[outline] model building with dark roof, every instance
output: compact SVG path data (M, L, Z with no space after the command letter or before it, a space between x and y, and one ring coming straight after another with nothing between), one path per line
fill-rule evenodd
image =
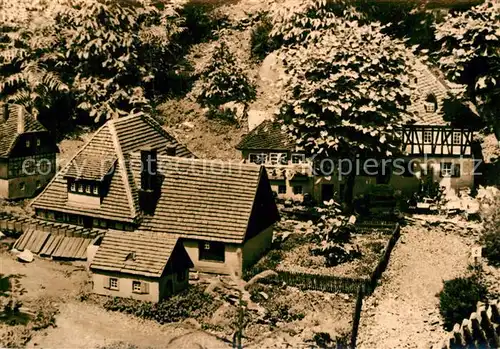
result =
M240 276L244 268L255 262L270 245L272 240L273 226L279 217L266 171L262 166L195 159L193 155L160 127L153 119L147 116L131 116L121 119L108 121L55 177L47 187L31 204L38 217L46 220L121 231L140 231L144 234L178 236L195 268L200 271L224 274L234 273ZM94 261L92 268L97 268ZM125 233L124 238L131 237Z
M409 110L415 117L415 121L406 125L401 131L402 148L407 155L405 166L409 166L412 159L419 159L421 169L412 169L413 173L420 172L420 177L427 176L447 189L457 190L464 187L472 187L474 183L474 158L471 145L474 131L464 128L457 128L444 119L444 108L445 100L454 94L454 89L449 83L425 64L417 60L413 75L417 87L414 92ZM318 201L328 201L343 192L344 182L334 175L330 176L321 175L313 176L312 166L297 165L308 161L296 148L293 141L282 128L278 121L266 120L246 135L236 147L241 151L243 160L251 163L264 164L268 170L273 190L277 196L283 198L302 199L304 194L309 194ZM405 194L410 194L418 190L421 179L409 175L410 170L401 176L370 176L362 173L356 179L353 195L360 195L374 184L388 184ZM465 106L464 111L475 113L474 109Z
M13 199L29 198L33 196L43 188L52 178L56 172L56 155L59 151L55 141L41 123L22 106L4 103L0 107L0 198Z

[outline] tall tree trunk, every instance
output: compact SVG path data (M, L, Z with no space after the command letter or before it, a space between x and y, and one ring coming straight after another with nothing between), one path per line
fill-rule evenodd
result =
M353 194L356 176L356 170L354 167L347 176L345 183L343 197L343 201L342 205L343 207L344 213L349 214L353 213L354 209L353 202Z

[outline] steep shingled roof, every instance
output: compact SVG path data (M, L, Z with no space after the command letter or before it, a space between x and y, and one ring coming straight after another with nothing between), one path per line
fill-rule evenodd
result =
M130 232L114 231L110 230L106 234L91 264L91 269L96 270L110 271L143 276L156 277L161 276L175 248L178 241L178 236L171 234L166 234L135 231L137 232Z
M446 80L441 72L433 68L418 60L416 60L414 72L417 88L412 99L412 103L408 110L416 115L416 125L449 125L449 123L443 119L443 102L449 97L453 96L461 87ZM437 110L433 112L427 112L425 108L426 99L430 94L437 100ZM472 106L468 105L469 109ZM474 113L476 111L471 109Z
M281 126L278 122L270 120L266 120L258 126L244 137L236 147L237 149L244 150L292 150L296 147L293 141L281 128Z
M35 117L27 112L25 108L19 105L11 104L8 107L9 115L6 121L2 121L4 116L4 105L0 103L0 157L7 157L14 145L20 133L18 131L18 125L21 117L22 119L24 131L21 133L38 132L48 131L36 119Z
M132 115L131 116L115 120L110 120L97 131L89 141L55 177L38 197L31 204L34 208L54 210L67 213L87 215L93 217L126 222L136 222L140 215L137 193L130 170L127 166L128 152L137 151L143 147L151 146L158 147L158 154L167 154L167 145L176 144L176 156L193 156L186 147L179 143L148 116ZM72 177L99 180L110 168L110 164L114 164L114 170L111 179L108 193L103 199L99 208L85 207L69 204L67 197L67 182L65 177Z
M234 243L241 243L244 239L247 232L248 224L254 203L258 186L261 182L263 168L253 164L231 163L206 160L179 158L160 156L158 169L162 176L161 195L157 204L154 216L145 216L140 229L146 230L176 234L182 237L189 237L197 239L212 240ZM136 185L140 187L140 154L133 154L131 162Z

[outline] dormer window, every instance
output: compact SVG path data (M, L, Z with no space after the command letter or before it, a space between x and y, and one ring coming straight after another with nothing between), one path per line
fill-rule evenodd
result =
M437 100L434 94L428 94L425 100L424 104L426 112L431 113L436 112L437 108Z
M77 190L79 193L83 193L84 189L83 185L81 184L77 184Z
M26 148L28 148L32 145L31 144L30 140L26 140L25 144Z
M88 194L92 193L91 192L91 186L88 184L86 184L85 187L85 192Z
M36 145L39 146L41 145L41 140L39 139L36 140Z
M99 187L96 185L94 185L93 188L93 194L95 195L99 195Z
M75 192L76 190L76 183L74 182L72 182L70 186L70 191Z

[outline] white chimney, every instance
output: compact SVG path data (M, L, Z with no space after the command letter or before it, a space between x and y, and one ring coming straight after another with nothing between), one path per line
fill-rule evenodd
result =
M17 129L17 133L20 134L24 133L25 131L25 110L23 107L19 106L18 105L17 112L18 110Z

